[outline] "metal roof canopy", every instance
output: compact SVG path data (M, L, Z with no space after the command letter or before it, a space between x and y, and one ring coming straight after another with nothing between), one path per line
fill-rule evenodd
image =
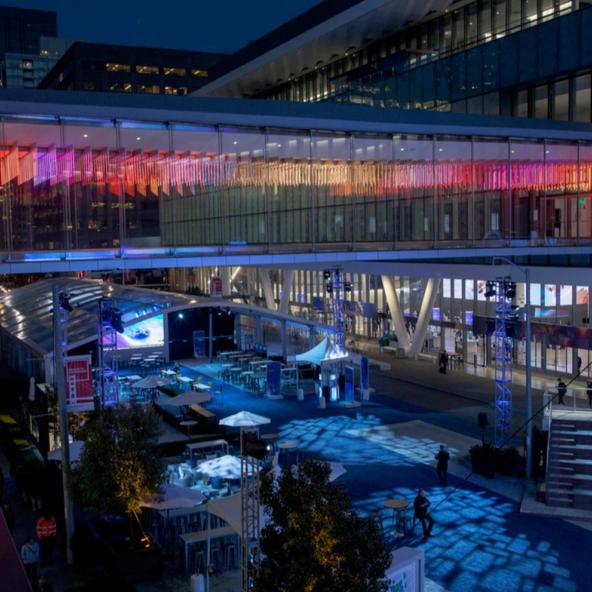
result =
M274 129L361 133L476 136L481 137L502 138L592 141L592 124L498 116L474 115L417 110L383 109L359 105L324 103L309 103L186 96L146 95L127 95L115 93L13 89L0 89L0 117L31 119L40 123L58 122L82 124L113 125L115 120L122 120L138 129L171 124L250 127Z
M98 340L98 303L101 298L111 298L115 306L122 310L122 320L125 327L139 321L162 313L194 308L227 308L238 314L252 315L278 322L285 321L294 325L315 326L314 322L309 321L260 307L237 303L222 299L200 298L187 295L109 283L97 280L66 278L50 278L16 289L0 297L0 328L20 340L41 356L53 353L53 336L52 291L54 286L67 293L73 310L69 315L67 331L69 350Z

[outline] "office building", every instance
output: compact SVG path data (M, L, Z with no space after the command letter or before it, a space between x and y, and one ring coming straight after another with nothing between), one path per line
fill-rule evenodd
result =
M221 58L221 54L170 49L109 45L81 42L75 42L40 83L39 88L59 90L76 90L133 93L179 95L186 95L198 89L207 81L210 68Z
M456 2L410 3L364 0L343 3L327 1L235 53L213 70L211 82L200 90L200 94L214 96L238 96L308 102L325 101L355 103L391 108L440 110L476 114L502 115L591 122L591 91L592 54L587 39L592 20L588 2L548 0L477 0Z

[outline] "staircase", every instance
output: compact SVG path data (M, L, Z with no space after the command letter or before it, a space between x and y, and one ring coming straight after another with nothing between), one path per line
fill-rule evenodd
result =
M553 415L550 427L547 467L546 490L546 498L548 506L592 510L592 413L588 412L562 413L560 417Z

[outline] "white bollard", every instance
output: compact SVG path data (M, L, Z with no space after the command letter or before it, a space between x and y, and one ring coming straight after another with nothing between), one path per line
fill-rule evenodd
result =
M325 409L326 407L326 400L324 396L321 396L319 399L319 409Z
M370 399L370 390L368 389L361 389L362 391L362 400L367 401Z
M203 574L192 574L190 581L190 588L191 592L205 592L205 580Z
M303 401L304 399L304 392L302 388L298 388L297 393L297 400L299 401Z

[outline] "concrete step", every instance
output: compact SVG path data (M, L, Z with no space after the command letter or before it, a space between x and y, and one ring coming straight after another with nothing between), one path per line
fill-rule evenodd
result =
M573 507L573 499L570 497L551 495L548 492L546 500L547 501L547 505L551 506L560 507L567 507L565 508Z

